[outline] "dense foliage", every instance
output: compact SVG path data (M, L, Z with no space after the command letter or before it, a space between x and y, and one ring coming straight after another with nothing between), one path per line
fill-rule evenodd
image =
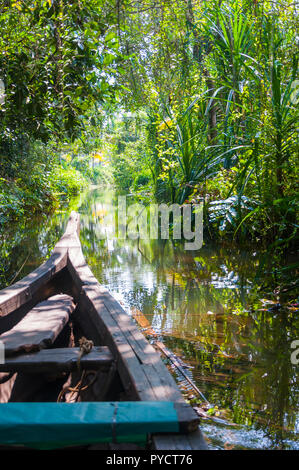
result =
M76 166L61 157L64 148L76 139L82 139L83 132L90 122L90 110L95 109L94 113L95 117L100 102L112 103L115 98L112 81L114 72L110 70L110 65L117 56L118 45L113 30L115 13L108 3L96 0L83 2L58 0L18 1L0 0L0 25L1 29L0 46L0 179L0 202L1 206L0 223L21 217L28 212L46 211L58 205L61 195L65 198L79 191L83 183L83 178L76 172ZM88 152L83 138L81 153ZM85 117L89 110L89 118Z
M177 0L173 2L160 2L151 8L144 2L135 2L128 10L124 9L121 18L121 48L131 55L125 65L127 73L119 76L123 86L122 105L125 111L135 112L131 120L131 140L139 128L139 145L135 144L135 166L132 157L132 144L128 144L119 131L115 135L125 148L117 150L119 157L113 161L119 183L119 172L124 175L125 161L133 170L129 170L130 182L125 176L123 183L126 187L139 177L141 167L150 181L149 187L158 200L182 203L204 200L206 211L206 222L211 233L246 238L262 239L267 243L286 246L294 242L296 235L296 212L298 205L296 179L298 171L298 143L296 130L298 83L296 79L298 60L296 38L296 10L294 2L216 1L190 1ZM128 131L128 118L122 120L123 134Z
M89 264L100 281L123 298L125 305L148 317L148 322L177 354L180 349L185 362L192 358L190 372L215 406L207 410L230 420L225 448L235 439L232 433L239 430L248 447L249 433L230 424L238 424L263 430L272 448L295 448L296 365L290 361L291 340L297 338L298 309L295 250L298 225L298 66L297 3L290 0L0 0L0 289L29 273L47 257L62 232L67 216L65 208L80 207L82 244ZM109 226L105 226L105 239L101 240L104 216L116 208L118 191L111 197L105 188L98 198L95 190L83 192L90 184L111 183L132 196L131 201L187 204L204 203L204 246L201 251L191 252L182 249L181 240L109 240ZM260 440L261 433L254 433L254 439Z
M3 222L18 212L22 217L27 207L43 211L58 204L58 194L78 193L83 181L76 171L93 182L112 179L122 188L162 202L204 202L205 226L212 237L234 237L238 240L261 240L276 252L293 245L297 237L297 196L298 148L296 127L298 92L297 70L298 60L296 37L297 16L295 3L287 0L257 2L253 0L210 1L184 0L142 0L109 2L104 0L74 1L57 0L21 1L2 0L0 12L1 35L0 42L0 156L0 191Z

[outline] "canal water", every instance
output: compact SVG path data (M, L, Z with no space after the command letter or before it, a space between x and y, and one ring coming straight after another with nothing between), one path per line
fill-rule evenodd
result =
M107 287L152 342L158 339L174 354L186 373L206 398L210 405L205 404L177 369L168 364L187 400L194 404L201 415L201 427L211 449L299 449L298 437L298 368L291 360L291 342L298 338L298 304L294 293L280 306L270 288L271 284L266 276L257 282L256 275L263 256L258 247L243 250L232 245L214 245L207 243L198 251L185 251L184 243L167 240L150 240L112 239L112 225L107 220L116 204L116 195L112 190L98 188L84 194L72 206L81 213L81 240L84 254L91 269L101 284ZM33 221L18 229L11 226L1 238L1 276L2 286L23 277L47 257L64 229L69 213L63 212L45 221Z

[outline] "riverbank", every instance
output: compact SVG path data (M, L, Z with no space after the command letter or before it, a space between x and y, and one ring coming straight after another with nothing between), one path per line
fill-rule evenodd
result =
M62 205L68 203L70 199L78 194L86 183L85 179L76 169L71 167L66 169L56 163L50 171L44 173L38 168L26 178L0 178L0 231L5 229L10 225L19 221L23 221L34 216L40 216L47 215L51 213Z
M56 242L58 232L55 228L55 221L61 218L60 213L66 213L76 206L84 187L88 186L88 182L80 172L73 167L65 167L57 163L52 166L51 170L42 172L40 166L36 166L27 178L18 179L0 178L0 289L16 281L20 275L22 277L28 273L23 268L28 264L35 267L41 263Z
M154 240L110 239L108 223L106 227L106 238L102 232L103 215L112 212L119 193L113 189L99 188L87 194L79 208L81 229L80 236L83 251L89 266L99 282L109 290L125 309L139 324L144 334L148 334L151 341L156 337L182 361L183 368L212 406L202 419L201 424L210 449L299 449L296 440L296 402L295 389L296 365L291 362L291 341L297 338L298 324L298 312L293 291L289 291L289 298L282 299L279 306L274 292L275 280L265 265L259 280L254 279L265 256L261 246L252 245L242 248L235 243L211 243L204 236L204 246L196 252L186 251L182 242L169 240ZM194 400L194 392L183 377L176 370L172 371L187 399ZM281 258L277 263L277 268L284 268L289 261ZM198 407L204 407L198 399Z

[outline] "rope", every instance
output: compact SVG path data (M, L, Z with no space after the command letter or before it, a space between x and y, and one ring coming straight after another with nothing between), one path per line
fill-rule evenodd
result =
M79 380L77 384L73 387L68 386L63 388L58 395L57 402L61 402L65 396L66 393L71 392L70 399L72 398L75 393L77 393L75 400L76 401L79 399L80 393L90 387L95 381L97 377L96 372L90 372L86 375L86 371L83 371ZM80 349L77 361L78 370L81 371L81 359L83 355L90 353L94 345L93 341L89 340L84 337L79 339L79 345ZM84 379L93 374L93 377L89 383L83 386Z
M82 369L81 368L81 359L83 355L90 353L94 345L93 341L86 339L83 335L83 337L79 339L79 344L80 350L77 362L78 370Z
M57 399L57 402L61 402L65 396L66 393L71 392L69 399L70 401L71 399L76 392L78 394L77 395L75 399L77 402L81 392L86 390L96 381L97 377L97 373L95 372L90 372L86 374L86 371L83 371L81 375L80 379L77 384L73 387L68 386L64 388L61 390ZM89 376L93 374L93 378L90 381L90 382L83 386L83 380Z

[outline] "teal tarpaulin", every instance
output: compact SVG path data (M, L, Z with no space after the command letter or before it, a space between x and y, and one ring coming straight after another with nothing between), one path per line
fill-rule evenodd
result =
M111 442L133 442L138 443L145 442L148 433L173 432L179 432L179 425L176 411L172 402L82 402L78 403L10 403L0 404L0 445L23 445L30 447L48 449L74 445Z

